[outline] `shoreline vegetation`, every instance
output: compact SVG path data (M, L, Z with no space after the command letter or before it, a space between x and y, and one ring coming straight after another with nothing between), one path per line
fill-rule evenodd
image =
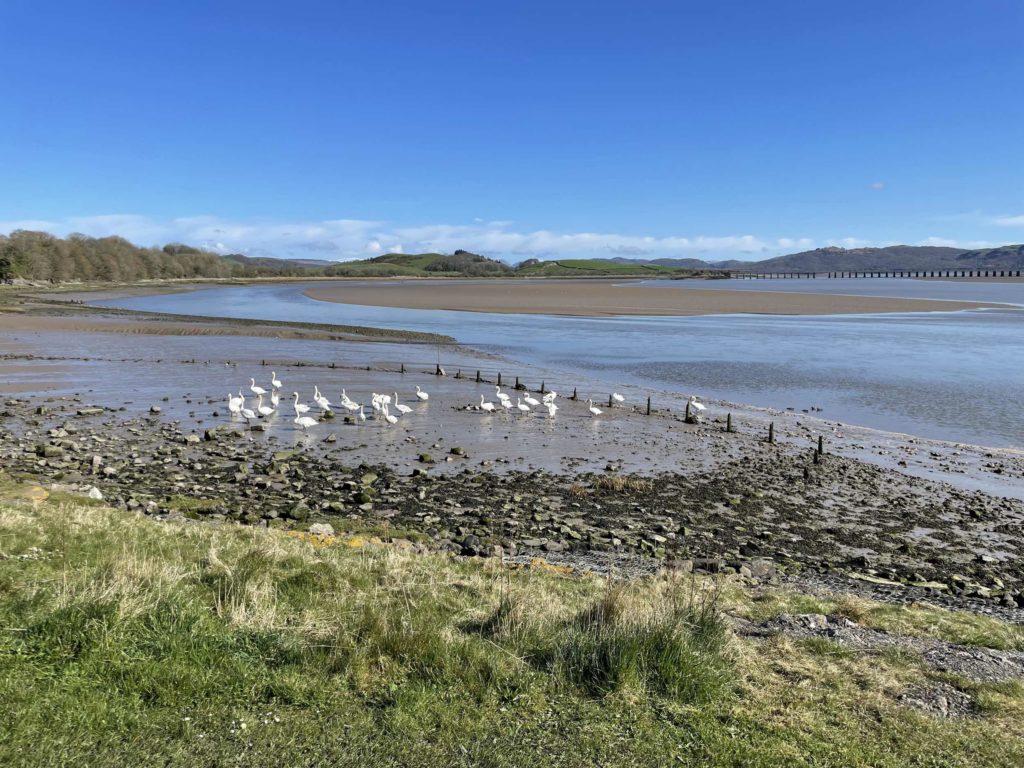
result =
M1013 677L1024 669L1024 638L1018 624L920 605L898 606L850 596L816 596L740 574L712 576L669 570L626 581L531 561L428 553L387 527L346 536L324 527L302 531L194 523L179 513L162 521L54 486L49 489L0 474L1 659L0 757L8 767L87 762L90 766L160 765L296 765L627 766L640 765L1015 766L1024 758L1024 686Z

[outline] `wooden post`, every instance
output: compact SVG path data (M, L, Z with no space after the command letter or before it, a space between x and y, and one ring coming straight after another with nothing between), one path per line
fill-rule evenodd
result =
M613 406L613 400L611 394L609 394L608 401L608 408L612 408Z
M820 464L820 454L818 450L814 450L813 455L813 463L816 465Z
M688 399L685 409L684 420L686 423L690 423L691 415L691 405Z
M497 385L500 387L502 384L502 376L500 370L497 375Z
M577 390L574 386L573 393L571 398L574 402L578 400Z
M541 394L544 395L546 391L545 388L545 382L542 380L540 391Z
M774 422L770 422L768 432L768 444L775 444L775 435Z
M455 377L457 379L461 379L462 377L461 369L458 369L456 374Z
M646 415L650 416L651 412L651 398L649 394L647 398Z
M818 440L817 451L819 455L824 455L824 449L823 436L819 435Z
M405 368L404 363L402 363L400 368L400 372L401 374L405 374Z
M477 370L476 373L476 382L479 383L481 382L481 374L479 370Z
M810 468L806 466L804 466L803 471L803 478L805 481L809 481L811 476L810 473Z
M439 376L443 374L442 373L441 366L437 363L435 371L435 375Z
M731 412L727 414L726 428L726 432L729 433L733 432L732 417Z

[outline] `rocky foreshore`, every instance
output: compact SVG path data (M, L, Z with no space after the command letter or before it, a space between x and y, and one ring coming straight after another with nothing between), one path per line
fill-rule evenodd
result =
M10 399L0 412L0 463L7 474L86 492L147 515L278 527L404 539L413 546L471 556L500 554L522 560L535 556L580 567L613 568L624 574L664 567L739 574L753 580L804 579L858 584L895 600L926 599L936 603L1015 614L1024 607L1024 569L1020 555L1024 502L960 489L847 458L824 454L817 464L773 445L698 473L643 476L622 473L611 463L603 473L499 472L457 446L417 446L418 467L404 476L385 466L361 464L355 451L331 451L330 438L309 449L281 449L251 440L241 424L190 431L163 419L157 406L148 417L126 418L99 406L57 410L28 399ZM442 462L449 471L433 471Z

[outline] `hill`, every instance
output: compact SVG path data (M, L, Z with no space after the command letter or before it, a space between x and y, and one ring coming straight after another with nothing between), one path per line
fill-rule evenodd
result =
M757 272L809 272L964 269L1024 269L1024 245L1009 245L986 249L970 250L949 247L896 245L884 247L847 249L833 246L785 255L759 261L744 261L734 260L707 262L695 259L680 259L632 260L619 258L602 261L609 265L631 264L638 268L655 266L696 270L735 269Z
M690 273L690 269L644 261L623 259L562 259L550 261L542 261L532 259L518 265L515 271L516 276L533 277L665 277L679 276Z

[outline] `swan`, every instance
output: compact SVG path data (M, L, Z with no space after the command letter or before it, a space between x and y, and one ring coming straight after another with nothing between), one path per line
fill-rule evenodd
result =
M244 398L240 394L237 398L231 393L229 393L228 400L228 409L231 414L239 414L244 405Z
M552 391L543 395L542 399L544 403L552 403L558 397L557 392Z
M601 414L602 410L594 406L592 400L588 399L587 402L589 412L593 416L597 416Z
M531 395L527 394L523 399L523 402L532 407L536 407L541 405L541 402L539 401Z
M489 413L493 412L495 408L494 403L490 402L485 402L484 396L481 394L480 399L481 403L480 404L481 411L482 410Z
M319 391L318 387L315 386L314 400L322 411L327 411L331 410L331 402Z
M271 404L274 408L277 408L280 402L280 398L277 390L272 390L270 398Z
M500 386L496 386L496 397L503 405L507 399L510 403L510 397L505 393L501 392Z
M274 413L275 409L272 407L263 405L263 397L261 393L258 397L257 411L261 417L268 417Z
M365 422L366 420L366 416L364 410L364 408L361 404L359 407L358 418L360 421Z
M258 396L266 393L266 390L261 387L257 386L254 378L250 378L251 384L250 389L252 393Z
M297 417L305 414L309 412L310 406L306 404L298 402L299 398L298 392L293 392L294 402L294 409Z
M698 401L696 396L692 395L689 398L688 402L691 408L695 409L698 411L702 411L706 410L706 406Z
M315 426L318 422L315 418L308 416L298 416L294 419L294 423L301 427L304 432L310 427Z
M548 412L548 416L551 418L555 417L558 407L554 402L547 402L546 407Z
M382 405L379 393L372 393L371 402L371 407L375 412L381 410Z
M613 401L619 403L624 402L625 398L624 396L614 391L611 396Z
M240 415L247 420L251 424L251 420L258 418L258 414L251 409L243 407L240 412Z
M394 394L394 402L396 410L403 415L411 412L412 408L403 404L400 402L396 391Z
M282 382L277 378L276 373L272 371L271 380L272 387L279 390L282 386Z
M529 413L532 409L527 405L523 404L519 398L517 397L516 406L519 411L523 413Z
M387 423L392 424L392 425L398 423L398 418L390 414L388 410L386 402L382 407L382 413Z
M423 401L427 401L429 398L429 394L421 389L418 384L416 387L416 396L419 400Z

